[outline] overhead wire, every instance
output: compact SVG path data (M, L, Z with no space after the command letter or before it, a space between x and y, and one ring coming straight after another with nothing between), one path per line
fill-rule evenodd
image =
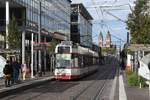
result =
M97 7L95 7L96 12L99 18L100 20L101 18L101 17L98 12ZM94 6L96 4L94 0L91 0ZM102 27L103 29L103 24L98 24ZM102 15L103 18L103 11L101 11ZM102 22L103 23L103 19Z
M108 11L104 10L103 11L105 12L118 20L124 23L126 23L126 21L125 21L113 14Z
M108 30L113 31L111 32L116 33L108 24L104 23L103 23L103 27L104 25L107 29ZM123 42L125 42L125 41L118 37L110 33L113 37ZM101 23L100 22L100 24L101 24Z
M93 24L97 24L101 25L101 28L104 29L103 26L104 26L109 30L113 31L114 33L113 29L106 24L104 20L103 22L104 18L104 13L105 13L112 16L113 17L118 20L124 23L126 23L126 21L111 13L105 9L103 8L111 8L109 10L113 9L112 10L124 10L120 8L120 9L119 8L117 9L117 7L129 6L130 10L132 11L133 10L131 5L129 4L131 3L119 5L114 5L115 4L116 4L118 0L115 0L113 5L112 5L107 6L103 5L99 6L99 8L101 12L101 14L102 16L99 15L97 8L98 9L95 5L96 5L94 0L91 0L93 4L93 7L96 11L97 15L99 18L101 22L97 23L98 22L94 23L93 21ZM123 42L125 42L125 41L118 37L112 34L111 35L111 36ZM101 21L101 16L102 18L102 19ZM89 8L91 7L86 7Z
M111 13L110 12L103 9L103 11L101 7L99 7L103 18L105 18L103 16L103 12L104 12L110 15L120 21L124 23L125 23L127 22L123 20L117 16ZM121 5L109 6L110 7L119 7L127 5L131 8L129 9L132 10L131 5L129 4L123 4L125 5ZM98 12L97 7L94 7L99 18L100 20L101 18L99 17L101 17ZM91 0L93 4L94 5L95 5L95 1L93 0ZM118 0L115 0L116 3ZM119 10L121 9L116 9ZM115 10L114 8L113 10Z

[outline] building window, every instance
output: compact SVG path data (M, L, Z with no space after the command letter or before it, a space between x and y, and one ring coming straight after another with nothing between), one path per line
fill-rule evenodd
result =
M71 33L78 33L78 25L71 25Z
M78 14L72 14L71 17L71 21L74 22L78 22Z

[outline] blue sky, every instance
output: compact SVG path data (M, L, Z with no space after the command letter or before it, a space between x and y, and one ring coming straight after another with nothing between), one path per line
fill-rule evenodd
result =
M93 22L93 42L98 43L98 35L101 31L103 34L104 40L106 35L106 34L109 29L110 33L111 35L112 33L112 40L113 44L117 44L120 43L118 38L119 38L126 42L126 38L128 30L126 30L126 24L123 22L127 20L127 17L130 12L131 14L131 7L133 10L134 6L134 3L132 3L136 0L72 0L72 3L83 3L84 5L90 13L94 19L92 22Z

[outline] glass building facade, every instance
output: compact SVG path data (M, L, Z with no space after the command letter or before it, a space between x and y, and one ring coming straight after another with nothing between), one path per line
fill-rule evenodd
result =
M38 38L39 32L40 34L40 42L51 42L52 38L53 38L58 41L66 40L70 40L70 20L71 8L70 10L71 5L71 1L69 0L0 0L0 44L1 44L5 45L5 41L6 21L6 1L10 2L9 3L9 10L10 15L9 16L11 21L12 16L14 15L16 18L19 28L20 34L24 33L22 31L26 32L25 33L25 41L24 45L25 49L25 62L29 67L31 64L31 40L32 32L34 35L34 42L39 42ZM36 69L36 71L40 70L44 70L49 69L49 65L51 65L49 61L50 61L49 55L50 53L46 50L42 49L44 50L41 50L41 64L42 68L38 68L39 56L38 51L40 50L34 50L33 55L34 55L33 60L34 58L33 66L34 64L34 69ZM5 49L5 46L0 46L0 50L1 48ZM24 21L25 23L25 24L23 23ZM24 20L25 18L25 22Z
M80 23L78 27L80 31L80 39L81 45L87 46L88 47L92 47L92 26L91 22L88 21L90 20L85 19L80 13L79 18L79 23Z
M83 46L87 47L92 48L92 25L91 20L93 19L89 13L86 9L82 4L72 4L71 7L71 40L76 43L78 43Z
M26 25L30 27L35 27L31 29L36 29L33 31L38 32L37 28L39 24L40 16L41 15L41 29L45 30L51 33L58 32L63 34L67 36L67 38L69 38L70 32L70 1L66 0L14 0L15 1L20 4L24 6L26 9ZM40 7L40 1L41 1L41 10ZM40 13L41 11L41 14Z

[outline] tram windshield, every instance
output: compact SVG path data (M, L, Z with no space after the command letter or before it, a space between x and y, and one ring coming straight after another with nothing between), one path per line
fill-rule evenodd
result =
M63 46L59 46L61 47L58 47L58 53L62 54L63 53L70 53L70 47Z
M71 54L56 54L56 68L63 68L70 67L71 66L70 62L71 60Z

